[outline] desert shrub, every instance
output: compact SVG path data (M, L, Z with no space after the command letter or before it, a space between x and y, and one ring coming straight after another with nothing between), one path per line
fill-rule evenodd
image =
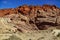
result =
M5 40L23 40L14 35L11 35L13 36L9 36L11 37L7 39L2 39Z
M58 33L57 37L60 37L60 33Z

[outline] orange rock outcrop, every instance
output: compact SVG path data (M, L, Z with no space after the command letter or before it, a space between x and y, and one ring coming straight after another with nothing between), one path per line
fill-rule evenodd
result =
M36 10L49 11L49 9L56 11L60 9L56 7L57 6L51 5L53 6L49 5L37 6L32 6L22 5L24 6L20 6L16 8L3 9L0 10L0 17L11 14L22 13L22 14L26 14L26 15L30 13L35 13L36 11Z

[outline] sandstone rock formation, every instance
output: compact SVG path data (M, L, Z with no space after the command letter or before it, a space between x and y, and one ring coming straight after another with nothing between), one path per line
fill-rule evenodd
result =
M48 5L38 6L34 6L22 5L24 6L20 6L16 8L6 9L1 9L0 12L0 17L10 18L12 22L12 23L16 25L15 28L16 26L17 30L25 32L26 31L37 30L41 30L46 29L52 26L53 27L57 27L58 25L60 29L60 8L59 8L54 5Z

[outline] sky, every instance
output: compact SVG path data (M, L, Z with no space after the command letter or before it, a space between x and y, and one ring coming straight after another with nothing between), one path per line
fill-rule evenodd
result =
M30 5L42 5L46 4L51 5L55 5L60 8L60 0L0 0L0 9L9 8L16 8L17 7L25 4Z

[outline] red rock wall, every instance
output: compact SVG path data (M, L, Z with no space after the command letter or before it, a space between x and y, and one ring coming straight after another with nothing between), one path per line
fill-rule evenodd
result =
M37 9L38 10L44 11L51 12L50 10L52 10L56 12L60 11L60 9L53 5L52 6L50 5L36 6L30 6L25 5L21 6L18 6L20 7L16 8L4 9L0 10L0 16L2 16L10 14L13 14L20 13L28 15L26 14L31 14L34 13L32 14L36 13Z

